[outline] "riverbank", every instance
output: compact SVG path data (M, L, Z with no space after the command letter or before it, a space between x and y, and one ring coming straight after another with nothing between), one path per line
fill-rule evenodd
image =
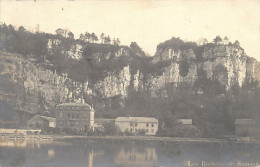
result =
M260 140L246 138L228 139L207 138L187 138L169 137L165 137L145 136L56 136L55 135L54 140L67 139L77 139L96 140L101 140L120 141L150 141L169 142L180 142L199 143L259 143L260 145Z
M100 140L121 141L149 141L170 142L181 142L200 143L259 143L260 145L260 141L259 139L245 138L236 138L228 139L230 138L225 139L209 138L187 138L169 137L165 137L145 136L94 136L74 135L73 136L67 135L27 135L22 137L16 136L1 136L2 141L3 140L35 140L44 141L48 140L53 141L57 141L69 139L77 139L96 140Z

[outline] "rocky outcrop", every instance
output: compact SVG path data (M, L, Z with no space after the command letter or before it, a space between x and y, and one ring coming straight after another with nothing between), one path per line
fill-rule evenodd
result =
M242 86L243 82L248 78L253 78L259 80L260 75L259 70L259 63L255 60L247 56L242 48L234 46L226 45L215 45L213 46L206 46L202 48L203 50L199 53L192 49L185 50L181 51L170 48L163 50L158 50L155 56L154 55L153 63L157 63L161 61L171 61L170 65L163 69L163 74L159 76L153 77L150 79L151 85L151 89L158 89L163 88L166 84L171 83L177 84L180 83L187 83L192 86L194 82L198 77L199 73L199 70L203 69L206 73L208 79L216 79L226 87L226 89L230 89L231 86L235 84Z
M95 90L99 90L97 91L100 92L103 97L112 97L118 95L125 97L127 96L128 88L130 85L131 75L130 71L129 66L125 67L124 67L122 71L118 72L118 74L111 72L108 75L104 80L99 82L95 84Z
M58 74L55 69L54 71L47 69L36 63L31 59L23 58L21 55L4 52L0 52L1 56L0 64L1 68L0 74L1 78L14 84L19 85L23 88L22 93L16 98L9 99L10 104L14 105L16 109L22 110L34 113L38 112L40 110L49 110L57 104L67 102L82 102L83 100L92 101L87 97L95 96L99 96L103 98L110 98L119 95L126 99L128 91L132 82L134 82L134 89L139 90L139 80L143 75L138 71L134 76L133 74L134 81L132 81L132 78L129 65L118 71L108 71L107 76L103 79L94 84L90 84L91 81L82 82L77 82L69 78L67 74ZM120 54L126 54L128 53L121 49L115 54L120 57ZM31 106L31 108L26 108L23 106ZM4 92L9 94L11 92ZM111 53L107 54L111 56Z
M148 70L144 71L140 69L133 68L131 64L124 65L119 67L115 70L110 69L105 71L105 76L94 82L91 79L83 82L78 82L72 79L65 73L58 73L54 70L47 69L43 64L36 63L34 59L30 58L25 58L21 55L1 52L0 71L1 79L17 85L19 85L20 93L11 97L4 96L4 94L12 94L11 89L9 92L1 88L0 95L1 99L9 99L10 103L15 104L15 108L35 113L39 110L48 110L59 103L72 102L93 101L89 98L95 97L99 97L107 99L112 97L119 96L123 99L127 98L130 91L150 90L153 96L158 90L163 94L167 85L173 85L175 88L184 83L191 88L200 75L202 69L205 73L207 78L212 80L216 79L226 87L226 89L230 89L235 84L242 85L246 79L260 80L260 63L254 59L247 56L242 48L229 45L214 45L212 46L204 46L199 51L195 49L179 50L175 50L169 46L165 49L158 49L151 62L151 66L163 62L167 62L167 65L161 67L160 72L156 71L153 73ZM108 45L106 50L102 52L95 51L92 55L93 60L98 64L106 63L109 60L117 60L124 57L132 59L129 48L119 47L115 47L111 50ZM73 59L80 61L82 54L82 46L78 44L74 44L66 55ZM48 51L53 52L56 46L60 45L60 41L54 40L48 41ZM32 108L27 108L29 106Z

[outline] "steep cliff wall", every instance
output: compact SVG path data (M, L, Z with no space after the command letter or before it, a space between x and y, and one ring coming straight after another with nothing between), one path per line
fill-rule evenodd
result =
M174 48L169 47L165 49L161 49L157 50L155 57L154 55L153 63L165 61L171 62L169 66L163 68L163 75L156 76L150 78L151 90L162 89L166 84L171 83L177 86L178 83L186 83L192 86L200 74L199 71L203 69L206 73L207 79L216 79L228 89L230 89L232 85L239 84L237 85L242 86L245 80L252 78L259 80L260 75L259 70L260 67L258 62L254 59L248 57L245 53L243 49L239 47L228 45L212 45L199 48L201 50L194 49L182 50L184 51L176 50L172 49Z
M17 109L33 113L37 113L41 110L52 110L53 107L59 103L70 102L80 102L83 100L90 103L91 101L90 97L99 96L103 98L110 98L114 96L121 96L126 99L130 85L137 91L141 85L139 83L141 75L139 71L135 74L131 74L129 64L121 69L113 71L107 71L106 76L93 84L93 81L78 82L69 78L67 74L58 74L55 69L54 71L44 68L42 64L37 64L33 58L29 59L17 54L4 52L0 52L1 61L0 62L0 72L1 80L7 82L0 85L1 91L1 99L6 100ZM109 51L106 55L97 53L93 54L94 58L100 63L100 60L105 61L103 58L108 59L113 54ZM114 54L118 57L127 54L127 51L120 49ZM19 86L20 92L10 90L15 85ZM14 97L4 97L4 94L14 94ZM13 83L12 87L8 88L8 83Z
M206 78L218 81L225 86L226 90L230 89L235 84L242 86L245 80L260 80L260 63L254 59L247 56L242 48L230 45L208 45L198 48L192 48L184 50L177 50L171 47L159 48L156 53L151 62L147 63L147 67L135 66L139 59L134 60L131 48L108 45L89 44L90 50L89 55L93 63L91 71L92 75L88 74L87 79L81 80L86 74L80 71L72 73L71 70L80 65L83 60L83 48L87 47L75 42L69 50L60 53L72 60L76 60L79 65L69 66L68 73L57 72L54 67L48 69L48 60L39 63L35 59L22 56L22 55L5 52L0 52L1 56L0 66L1 84L0 99L7 101L17 109L24 110L32 113L36 113L40 110L51 110L56 104L66 102L80 102L84 100L90 103L93 97L97 97L107 99L117 96L126 99L130 91L135 91L150 90L153 95L158 91L163 92L168 84L178 87L184 83L191 88L201 75L201 71L205 72ZM50 56L57 56L53 53L62 42L58 40L49 40L47 46ZM77 80L73 79L74 74L78 74ZM12 89L17 86L17 90Z
M81 101L82 93L83 89L85 94L92 93L92 89L88 88L88 83L81 84L71 80L66 74L59 75L54 71L49 70L42 67L34 63L32 59L30 60L24 58L20 55L1 52L1 63L0 61L1 69L1 80L9 81L15 85L21 86L22 90L21 94L17 94L17 99L12 102L18 108L22 110L26 110L34 113L39 112L36 110L44 109L48 110L48 107L52 107L59 103L70 101ZM28 109L24 108L26 106L35 106ZM6 86L4 89L2 84L1 87L6 91ZM33 105L24 105L30 103ZM86 86L82 89L82 85ZM39 106L44 105L46 106Z

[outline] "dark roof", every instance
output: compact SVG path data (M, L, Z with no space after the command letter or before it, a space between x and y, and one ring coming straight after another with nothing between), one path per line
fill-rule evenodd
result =
M182 123L184 125L192 125L192 119L179 119L179 123Z
M106 123L115 122L115 119L111 119L99 118L95 118L95 123Z
M63 104L59 104L57 107L58 110L60 108L65 109L63 108L72 109L70 108L71 106L74 111L74 109L78 110L76 109L83 110L81 109L88 110L92 110L92 108L89 104L85 103L61 103Z
M34 120L39 118L49 121L55 122L56 118L44 116L36 115L32 117L28 122L34 121Z
M59 106L82 106L80 107L86 106L91 107L89 104L85 103L63 103L58 105Z
M255 120L251 119L237 119L235 123L236 124L255 124Z
M154 118L144 117L119 117L114 120L117 122L143 122L147 123L145 122L149 123L151 122L158 123L158 120Z

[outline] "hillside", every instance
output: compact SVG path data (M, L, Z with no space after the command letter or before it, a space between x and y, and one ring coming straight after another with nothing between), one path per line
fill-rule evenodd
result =
M79 39L67 38L57 35L41 33L34 34L24 30L16 30L10 26L1 27L0 62L0 97L1 105L6 105L5 109L1 107L0 122L15 121L23 115L18 124L23 125L27 119L33 115L38 114L53 116L56 104L67 102L85 102L94 104L96 117L114 118L118 116L152 116L159 119L161 128L168 129L172 128L178 118L193 118L195 124L203 134L208 136L233 133L235 117L252 117L258 114L257 110L259 95L260 63L248 56L240 46L230 43L209 43L199 46L193 42L185 42L178 38L173 38L158 45L156 54L152 57L147 56L135 42L128 46L92 43L83 41ZM209 132L214 127L215 131Z

